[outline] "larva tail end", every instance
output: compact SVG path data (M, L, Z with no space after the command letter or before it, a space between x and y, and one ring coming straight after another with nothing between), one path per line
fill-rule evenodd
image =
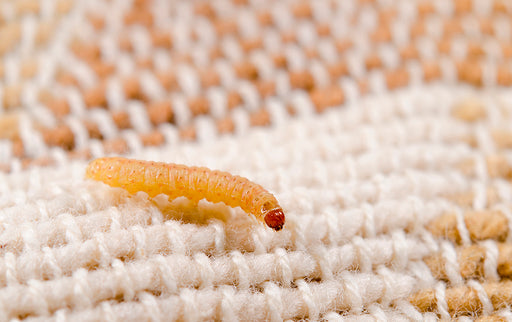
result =
M92 160L88 165L86 169L85 176L87 178L91 179L98 180L98 176L100 175L101 170L104 166L104 165L106 158L97 158L99 159Z
M283 228L285 221L285 216L283 211L281 208L277 208L267 212L264 218L265 223L271 228L272 228L277 231L281 230Z
M95 159L88 164L88 165L86 169L85 176L86 178L93 179L95 178L96 174L98 171L98 165Z

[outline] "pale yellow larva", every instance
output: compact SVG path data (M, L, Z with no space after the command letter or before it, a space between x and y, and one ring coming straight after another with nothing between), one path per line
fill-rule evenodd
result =
M190 167L177 164L134 160L118 157L108 157L94 160L89 163L86 172L86 177L103 182L113 187L121 187L132 193L139 191L145 191L151 197L161 194L166 194L171 199L183 196L193 201L204 199L214 203L223 202L227 205L233 207L240 206L245 212L253 215L260 221L265 223L270 227L276 230L282 229L285 221L285 216L275 197L259 185L245 178L224 172L203 167Z

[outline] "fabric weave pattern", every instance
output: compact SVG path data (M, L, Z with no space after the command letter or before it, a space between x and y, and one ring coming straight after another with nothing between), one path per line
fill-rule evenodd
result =
M92 321L189 320L316 320L399 321L462 318L490 321L512 320L512 233L512 126L510 15L512 3L498 0L410 1L362 0L340 1L218 1L8 0L0 3L0 319ZM286 213L286 226L278 233L258 223L240 209L201 201L196 204L183 199L169 200L163 195L152 198L142 191L130 196L126 191L83 178L88 160L107 155L210 167L246 177L273 192Z

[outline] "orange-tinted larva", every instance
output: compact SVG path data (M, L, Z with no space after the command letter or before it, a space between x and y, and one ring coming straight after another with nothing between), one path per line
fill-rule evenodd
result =
M183 196L193 201L204 199L214 203L223 202L227 205L233 207L239 206L247 213L254 215L259 221L264 222L270 227L276 230L282 229L285 221L285 216L275 197L259 185L243 177L232 175L228 173L203 167L190 167L177 164L134 160L117 157L108 157L94 160L90 162L86 170L86 177L103 182L113 187L121 187L132 193L139 191L145 191L151 198L161 194L167 194L170 200Z

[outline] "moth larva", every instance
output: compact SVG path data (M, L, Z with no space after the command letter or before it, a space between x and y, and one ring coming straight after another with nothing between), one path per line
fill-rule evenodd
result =
M274 196L259 185L245 178L224 172L203 167L189 167L177 164L169 164L158 162L142 161L116 157L108 157L94 160L90 162L86 170L86 177L103 182L113 187L120 187L126 189L130 194L139 191L145 191L151 198L163 193L167 195L172 199L183 196L195 202L204 199L214 203L223 202L227 205L233 207L239 206L247 213L254 215L259 221L264 222L270 227L276 230L282 229L285 221L285 215Z

